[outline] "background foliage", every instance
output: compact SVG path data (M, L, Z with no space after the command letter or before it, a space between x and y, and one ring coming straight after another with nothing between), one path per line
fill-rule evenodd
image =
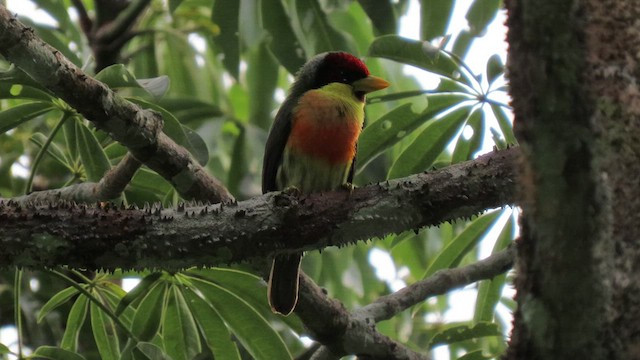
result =
M399 37L399 20L409 9L409 1L291 0L232 1L190 0L151 1L119 55L121 64L97 69L90 43L80 28L72 0L34 0L36 4L55 20L55 25L45 25L24 15L19 18L67 57L135 103L162 112L165 124L164 132L187 149L240 200L260 194L261 157L269 126L296 70L313 54L340 49L364 57L372 73L390 80L392 88L368 98L367 125L359 142L357 185L399 177L471 159L489 142L499 149L515 143L506 105L500 102L506 90L501 57L490 56L484 72L474 74L464 62L469 48L497 15L500 0L474 0L465 14L466 31L447 33L455 5L453 0L421 0L420 41ZM18 327L25 346L39 356L54 359L150 359L239 358L283 359L302 355L304 329L298 319L273 316L266 305L266 284L237 266L225 269L191 270L179 273L85 273L75 270L36 272L0 272L0 322ZM125 148L91 126L89 122L7 62L0 60L0 192L5 198L86 181L97 181L127 153ZM480 256L480 242L496 251L505 248L513 238L515 223L510 209L498 209L474 218L398 235L352 247L307 254L303 270L349 308L360 307L393 290L390 283L380 280L368 258L374 249L390 255L394 266L383 271L401 270L399 280L409 284L443 269L473 262ZM450 307L450 294L438 297L378 325L379 331L422 352L443 344L449 347L451 358L479 359L495 357L505 348L505 325L511 320L498 317L494 309L500 303L512 308L512 300L501 296L506 280L504 275L479 284L473 318L462 322L445 322L445 314ZM160 202L173 207L181 199L166 181L143 166L118 202L132 203ZM407 64L437 75L440 81L435 89L426 89L402 71ZM142 277L142 281L128 294L117 284L122 277ZM100 15L92 0L82 2L91 16ZM21 309L23 318L14 318L14 305ZM7 354L9 349L0 346L0 354Z

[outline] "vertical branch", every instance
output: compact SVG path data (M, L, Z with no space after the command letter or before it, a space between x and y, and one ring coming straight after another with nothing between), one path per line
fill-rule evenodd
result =
M515 129L524 154L523 170L520 178L523 194L522 241L520 246L516 285L518 305L508 359L608 359L610 342L605 335L606 310L610 303L609 276L606 269L612 253L610 234L602 224L609 215L607 199L602 196L606 186L601 173L594 168L598 133L593 122L598 96L591 91L587 60L589 56L585 38L585 24L592 20L585 10L584 1L555 1L507 0L510 53L509 73L515 116Z

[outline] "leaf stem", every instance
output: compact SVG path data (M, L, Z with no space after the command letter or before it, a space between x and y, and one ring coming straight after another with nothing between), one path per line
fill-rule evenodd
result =
M47 269L48 272L56 276L69 283L69 285L77 289L81 293L87 297L90 301L94 303L108 316L114 321L116 325L124 331L126 335L137 343L140 341L122 321L119 317L114 314L109 308L87 290L75 281L64 274L58 271L51 269Z

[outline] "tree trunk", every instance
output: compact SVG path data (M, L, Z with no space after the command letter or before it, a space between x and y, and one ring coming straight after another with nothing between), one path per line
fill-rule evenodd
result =
M510 53L509 71L515 116L515 128L524 156L521 180L523 216L516 285L518 306L507 359L640 359L640 265L640 187L637 179L640 174L640 92L638 88L640 39L637 21L640 17L640 3L634 0L544 1L507 0Z

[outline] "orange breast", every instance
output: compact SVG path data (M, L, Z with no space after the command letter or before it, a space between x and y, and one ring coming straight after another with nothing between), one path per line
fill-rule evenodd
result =
M310 120L303 117L299 117L294 120L290 137L287 145L294 151L319 159L322 159L331 164L349 163L354 157L356 152L356 143L362 126L356 121L350 121L338 122L327 119L326 121Z

